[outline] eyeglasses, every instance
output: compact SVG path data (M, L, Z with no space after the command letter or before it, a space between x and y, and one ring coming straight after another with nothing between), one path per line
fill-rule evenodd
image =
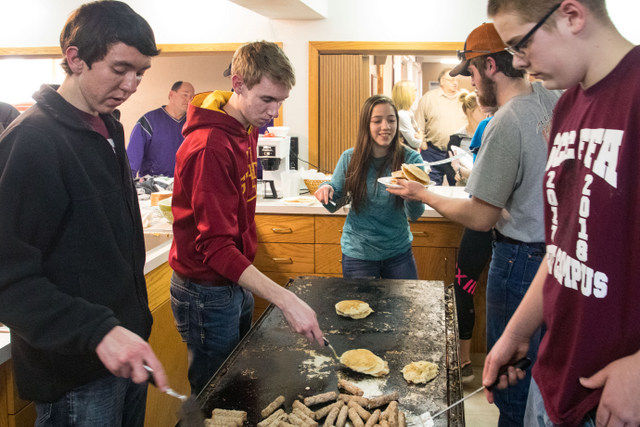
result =
M504 49L514 56L521 56L525 53L521 50L533 35L548 19L561 5L563 3L561 2L557 4L550 10L541 19L515 46L508 46Z
M480 53L487 54L492 53L491 51L487 50L457 50L457 54L458 60L462 61L466 61L466 53Z

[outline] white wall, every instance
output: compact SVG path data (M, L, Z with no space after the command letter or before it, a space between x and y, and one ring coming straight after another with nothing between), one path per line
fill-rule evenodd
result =
M183 0L176 2L149 0L126 0L128 4L148 20L154 30L158 43L209 43L242 42L261 39L281 41L296 70L297 84L285 106L285 124L291 128L291 134L300 136L301 155L306 156L308 136L308 41L464 41L470 30L486 20L486 2L479 0L338 0L329 0L328 19L313 21L271 20L225 0ZM85 1L79 0L1 0L0 15L0 47L56 46L61 28L69 13ZM626 37L636 43L640 43L640 27L633 21L640 7L635 0L607 0L608 7L613 20Z

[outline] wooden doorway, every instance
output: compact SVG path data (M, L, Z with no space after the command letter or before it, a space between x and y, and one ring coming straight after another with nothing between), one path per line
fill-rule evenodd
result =
M328 109L332 103L345 103L344 97L337 99L328 99L322 96L320 91L322 78L320 64L320 58L324 55L397 55L403 54L420 56L437 55L455 55L455 51L463 48L463 43L457 42L309 42L309 162L323 170L333 171L335 164L327 164L329 157L321 158L321 152L327 152L336 151L340 148L328 147L321 147L321 144L331 144L330 138L321 142L321 134L329 135L337 133L348 134L350 129L321 129L321 111ZM362 100L356 100L360 103L355 113L357 118ZM357 127L357 121L348 125L352 128Z

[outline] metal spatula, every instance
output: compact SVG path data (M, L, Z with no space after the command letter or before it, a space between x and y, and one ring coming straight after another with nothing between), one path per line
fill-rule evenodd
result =
M324 336L323 339L325 346L329 347L332 350L333 354L337 361L340 361L340 358L335 350L328 340Z
M408 421L409 426L433 427L435 418L468 399L474 395L484 390L486 386L482 386L466 396L450 405L432 416L428 411ZM525 371L531 364L531 360L525 357L519 360L511 366ZM509 366L502 367L498 374L496 381L487 388L490 390L498 384L501 375L505 374Z
M163 392L182 401L179 417L181 427L204 427L204 415L201 410L199 405L194 396L190 396L188 397L177 392L170 388ZM149 374L149 383L156 386L153 369L147 365L143 365Z

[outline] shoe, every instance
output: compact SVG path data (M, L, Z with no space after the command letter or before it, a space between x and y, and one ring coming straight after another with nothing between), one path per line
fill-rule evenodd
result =
M467 362L466 364L462 366L461 371L461 376L462 382L463 384L467 384L473 381L475 377L474 376L473 369L471 363L472 362Z

